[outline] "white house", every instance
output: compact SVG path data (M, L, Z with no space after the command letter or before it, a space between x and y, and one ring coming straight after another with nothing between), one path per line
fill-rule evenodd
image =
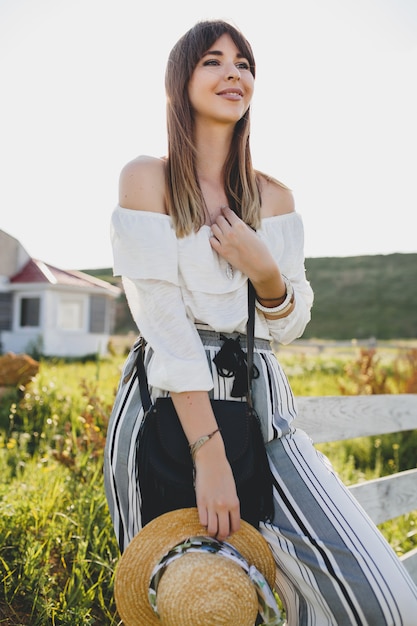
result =
M92 354L106 355L108 343L114 324L115 302L121 290L107 282L90 276L82 272L62 270L32 258L15 238L0 230L0 352L30 353L36 352L46 356L71 357L80 357Z

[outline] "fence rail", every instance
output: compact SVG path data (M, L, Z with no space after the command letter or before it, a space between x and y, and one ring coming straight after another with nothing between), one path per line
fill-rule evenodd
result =
M296 425L308 433L315 443L320 443L343 440L365 436L380 435L417 429L417 394L377 395L323 397L297 397L299 414L297 418ZM376 524L384 522L417 509L417 469L411 469L388 476L350 486L350 490ZM400 557L413 579L417 584L417 548Z

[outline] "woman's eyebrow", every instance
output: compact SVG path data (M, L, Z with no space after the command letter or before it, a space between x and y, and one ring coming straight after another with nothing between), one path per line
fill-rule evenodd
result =
M223 56L223 52L220 50L209 50L203 54L203 57L208 55L219 56ZM236 55L237 58L245 58L243 54L239 52Z

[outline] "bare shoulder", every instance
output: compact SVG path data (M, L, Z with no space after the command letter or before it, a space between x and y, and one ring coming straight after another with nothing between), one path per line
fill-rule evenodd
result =
M261 209L262 217L271 217L291 213L295 211L295 207L294 198L291 190L285 185L276 179L265 174L258 172L258 179L260 183L260 188L262 200L262 207Z
M164 159L147 156L139 156L125 165L120 174L119 187L119 203L122 207L135 210L141 210L162 213L166 213L164 197L165 197L165 163Z

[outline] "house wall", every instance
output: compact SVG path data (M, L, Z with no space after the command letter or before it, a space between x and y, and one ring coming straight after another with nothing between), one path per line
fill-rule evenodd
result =
M90 354L106 355L109 338L109 332L91 333L89 329L90 315L90 293L64 289L51 289L49 285L41 286L33 285L14 293L13 314L13 327L11 331L2 331L0 338L2 352L27 353L32 353L34 349L46 356L80 357ZM21 327L20 322L21 299L27 297L40 297L40 318L38 327ZM105 323L105 330L109 329L109 324ZM109 316L111 307L109 305L107 316Z
M43 321L43 354L48 355L66 356L71 357L97 353L101 355L106 354L109 337L108 333L89 333L89 316L90 296L88 292L84 294L79 292L63 291L47 291L45 302Z
M69 357L81 357L92 354L106 355L108 343L110 338L108 334L75 333L70 336L65 337L61 334L51 333L44 335L38 330L31 332L18 332L2 331L0 335L0 342L3 353L12 352L16 354L32 353L34 347L38 347L42 354L46 356Z

